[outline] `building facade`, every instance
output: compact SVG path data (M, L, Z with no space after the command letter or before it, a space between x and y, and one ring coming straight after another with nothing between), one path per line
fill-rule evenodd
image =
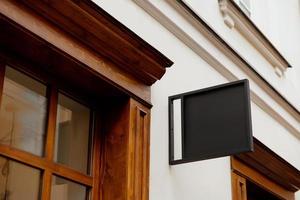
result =
M229 0L186 0L182 1L164 0L104 0L46 0L42 1L28 0L0 0L0 7L0 162L0 199L49 199L62 200L66 199L141 200L230 200L275 199L300 200L300 81L300 4L298 0L279 1ZM174 95L234 81L248 78L250 90L254 152L245 153L177 165L169 165L169 112L168 97ZM175 144L175 151L180 153L180 145Z
M285 1L235 1L233 6L231 1L218 0L152 1L95 1L99 5L173 61L174 65L168 70L163 78L152 86L152 101L153 105L151 123L150 178L150 199L155 200L209 199L214 200L245 199L245 197L236 197L233 191L232 176L232 161L227 157L174 166L168 165L168 97L173 95L245 78L250 81L253 131L254 137L298 170L298 182L299 180L300 159L299 130L300 86L299 82L300 72L298 68L300 62L298 54L300 50L298 45L293 45L299 42L300 29L299 25L300 19L299 1L295 0ZM266 165L272 165L269 160L264 159ZM295 198L300 199L298 191Z

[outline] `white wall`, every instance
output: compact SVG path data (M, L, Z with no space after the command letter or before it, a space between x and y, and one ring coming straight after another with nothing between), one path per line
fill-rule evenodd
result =
M251 19L268 38L293 67L293 68L287 70L285 77L279 78L274 72L273 68L261 54L235 29L228 28L223 21L219 8L218 0L184 0L189 6L213 28L216 32L242 56L250 63L252 67L270 83L300 111L300 59L299 55L300 51L300 45L295 45L300 43L300 19L299 0L259 0L261 1L251 0Z
M176 63L158 83L153 86L152 91L152 102L155 106L152 108L151 139L151 151L150 170L151 168L150 195L151 199L155 200L164 199L176 200L189 199L209 199L213 200L220 199L228 200L231 199L230 164L229 158L225 158L210 160L175 166L168 166L168 101L168 96L183 92L197 89L225 82L227 81L207 64L192 52L189 51L175 39L172 43L171 47L175 49L170 57ZM184 59L179 55L184 55Z
M168 96L188 91L228 82L228 78L219 70L215 70L219 68L204 61L202 57L197 54L185 45L171 33L133 2L124 0L105 1L95 0L105 10L172 60L174 64L160 81L152 86L152 104L153 102L151 125L151 149L150 172L150 200L194 200L198 199L213 200L231 200L230 161L228 157L210 160L175 166L168 166ZM300 170L300 141L286 127L281 124L262 107L252 101L253 134L278 154ZM164 1L153 0L152 3L184 30L204 49L238 78L246 78L250 79L251 89L255 92L298 130L300 126L298 122L256 84L237 66L221 52L214 47L211 43ZM219 32L223 34L224 38L242 54L246 57L249 62L258 68L262 68L261 73L265 73L277 88L278 81L276 75L270 72L271 66L240 34L228 29L223 22L218 9L217 0L192 0L188 2L198 5L200 14ZM280 87L288 87L285 92L290 95L295 93L297 84L290 79L281 81Z

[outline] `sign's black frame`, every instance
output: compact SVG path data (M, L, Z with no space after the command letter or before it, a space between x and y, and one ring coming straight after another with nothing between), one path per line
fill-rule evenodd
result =
M219 153L216 155L211 155L201 159L197 158L184 158L184 115L181 115L181 132L182 138L181 136L182 144L182 159L174 160L174 129L173 131L174 123L173 125L174 120L173 101L180 99L181 101L181 113L184 113L184 100L186 96L200 94L204 92L210 92L224 88L225 89L231 87L235 87L238 85L243 85L244 89L244 99L246 103L244 108L246 113L249 113L245 117L246 122L247 126L247 131L246 136L250 139L249 143L249 147L244 149L240 149L238 153L245 152L253 151L253 141L252 130L251 113L250 96L249 81L246 79L242 80L227 83L198 90L193 91L179 94L175 95L169 97L169 164L172 165L198 161L207 159L214 158L231 155L237 152L234 150L229 150L225 152Z

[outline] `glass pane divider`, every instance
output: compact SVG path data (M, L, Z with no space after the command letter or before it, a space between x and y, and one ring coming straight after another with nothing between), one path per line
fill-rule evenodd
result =
M55 138L57 113L58 94L58 90L55 86L51 85L53 86L48 86L47 90L48 94L47 95L49 100L48 107L48 112L47 127L46 138L45 155L46 159L53 161L54 150Z
M104 162L100 162L105 159L104 158L104 152L103 154L104 148L104 144L102 143L100 131L101 128L99 123L101 119L99 111L96 111L92 114L94 115L93 120L93 126L92 126L94 130L92 133L93 134L92 138L92 143L91 158L92 162L90 162L92 167L91 168L92 174L94 178L93 187L91 191L93 191L91 193L92 199L100 199L100 191L99 193L100 187L101 175L103 175Z
M88 175L83 174L83 173L72 169L66 166L59 164L57 164L53 163L54 166L53 166L55 170L52 171L53 175L56 175L66 179L68 179L72 181L89 187L93 187L93 177Z
M43 161L44 159L40 157L24 151L20 150L17 149L4 144L0 144L0 155L11 159L19 162L33 167L36 168L44 170L45 169L44 166Z
M52 159L53 161L55 136L57 107L58 95L58 91L56 87L52 85L47 87L48 106L47 113L47 124L45 146L44 151L45 155L45 159L50 161L51 163ZM42 200L49 200L51 195L51 186L52 174L51 170L47 169L46 169L43 174L42 179L43 184L42 185L41 194Z
M43 171L48 170L53 174L57 175L75 182L91 187L93 187L93 177L90 176L75 170L63 165L55 163L44 158L26 152L6 145L0 144L0 155L16 161L29 166L39 169Z
M51 188L52 173L51 171L46 169L43 173L42 180L41 198L43 200L50 200Z

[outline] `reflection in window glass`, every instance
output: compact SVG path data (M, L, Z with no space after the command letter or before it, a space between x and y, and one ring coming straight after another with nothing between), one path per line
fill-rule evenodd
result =
M55 152L55 161L68 166L83 173L87 173L88 168L89 142L90 109L64 95L59 94L58 100L57 119L56 131Z
M41 177L41 172L38 170L11 160L9 160L3 157L0 157L0 199L7 200L35 200L39 199L39 190L40 190L39 186L41 185L40 181Z
M35 80L9 67L6 67L0 113L0 143L8 145L37 155L42 156L44 148L45 126L47 106L46 91L46 86Z
M88 188L84 186L68 180L56 176L52 176L52 183L51 196L51 200L84 200L88 199Z

